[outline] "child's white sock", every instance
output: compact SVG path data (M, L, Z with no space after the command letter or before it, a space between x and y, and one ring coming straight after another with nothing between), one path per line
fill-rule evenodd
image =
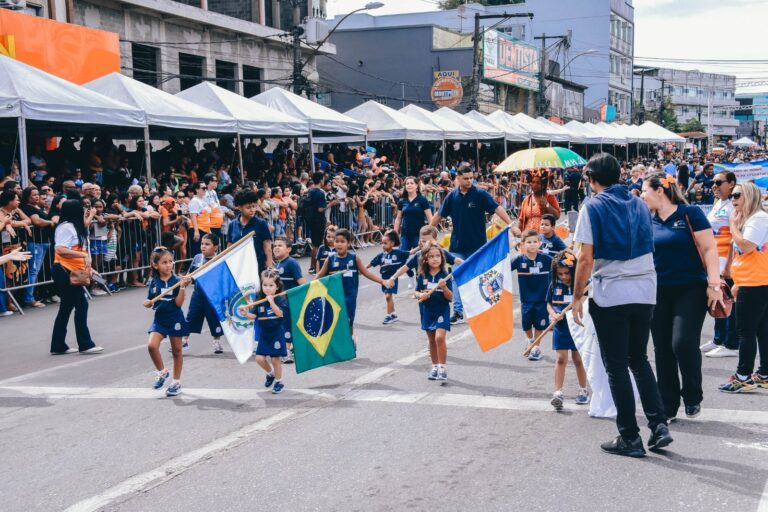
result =
M268 376L270 377L274 377L274 373L275 372L271 371L269 373L268 371Z

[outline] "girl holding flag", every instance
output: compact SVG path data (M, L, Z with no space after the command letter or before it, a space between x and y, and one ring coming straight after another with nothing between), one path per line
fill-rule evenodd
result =
M450 328L450 306L453 296L450 277L446 270L446 264L444 252L439 246L431 245L422 254L417 282L415 295L419 302L422 330L426 330L432 366L427 379L446 381L447 377L446 363L447 355L446 335Z

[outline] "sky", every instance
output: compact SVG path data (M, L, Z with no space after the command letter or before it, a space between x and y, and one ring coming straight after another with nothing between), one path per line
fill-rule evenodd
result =
M659 66L737 75L740 92L757 91L768 91L768 51L761 35L765 34L768 17L768 0L634 0L635 14L635 64ZM437 10L437 0L382 0L384 7L371 11L371 15ZM371 0L327 0L328 17L349 12L365 5ZM725 60L730 62L675 62L640 59L644 57L654 59L707 60ZM734 60L762 60L762 62L734 62ZM750 87L740 85L754 82L764 82Z

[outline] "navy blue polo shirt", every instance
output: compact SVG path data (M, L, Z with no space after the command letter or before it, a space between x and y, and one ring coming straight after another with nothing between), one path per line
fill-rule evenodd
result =
M326 208L327 204L325 193L322 189L318 188L311 188L308 193L313 214L320 214L319 209Z
M566 244L558 236L554 234L549 238L548 238L541 234L540 239L541 244L540 247L540 252L549 255L553 255L565 249L566 249Z
M695 175L694 180L698 183L702 184L703 199L705 204L712 204L714 201L714 196L712 190L712 186L714 179L715 174L706 175L703 171Z
M431 208L429 201L421 194L417 194L413 201L410 201L407 196L400 199L397 206L402 218L401 223L401 233L408 235L418 235L419 231L426 223L426 218L425 211Z
M390 279L396 272L400 268L406 263L410 255L408 251L398 249L394 249L389 252L383 252L377 255L371 260L370 265L373 267L381 267L380 271L382 279Z
M697 282L706 282L707 277L695 244L686 220L686 212L694 232L712 228L701 208L681 204L673 214L663 221L655 214L652 224L654 243L654 262L659 286L691 284Z
M439 213L442 217L451 217L453 228L450 247L450 251L462 255L468 255L473 253L486 243L485 222L485 213L494 213L498 205L489 193L472 185L465 194L461 193L459 188L455 189L446 196L441 206Z
M241 217L239 214L236 219L229 223L228 234L229 242L234 243L250 232L254 232L253 239L259 267L259 269L263 269L266 263L266 256L263 247L263 241L272 239L268 224L263 220L257 217L253 217L243 226L241 222Z
M520 254L512 261L511 266L512 271L517 271L520 294L520 301L523 303L542 302L546 301L547 293L551 283L551 272L552 258L547 255L539 253L534 260L529 259L526 254Z
M275 260L273 264L279 275L285 289L288 290L299 286L298 280L299 280L303 277L300 265L294 258L289 256L280 261Z

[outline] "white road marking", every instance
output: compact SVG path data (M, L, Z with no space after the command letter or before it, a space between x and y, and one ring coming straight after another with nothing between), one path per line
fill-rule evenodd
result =
M163 483L220 453L227 451L245 442L252 436L276 427L281 423L317 412L327 405L327 402L310 408L289 409L245 426L202 447L174 458L156 468L123 481L103 492L74 504L67 508L65 512L88 512L100 510L114 502L124 499L129 495L145 491ZM425 354L426 350L421 350L390 365L367 373L346 386L342 396L353 391L354 387L370 383L417 360ZM83 398L88 393L100 393L96 390L85 390L81 388L54 388L60 395L68 389L75 389L67 396ZM449 344L469 337L472 333L468 330L448 339ZM234 390L218 390L219 396L225 395ZM258 395L254 390L245 390L248 396ZM188 395L192 392L204 393L204 390L186 390ZM142 389L140 396L146 397L146 389ZM244 390L235 390L239 395ZM157 393L153 393L152 398L157 398Z
M399 368L385 366L386 372L375 370L356 380L357 384L339 386L335 390L287 389L279 400L305 400L309 398L329 403L341 401L395 403L517 411L552 413L553 409L547 400L520 398L505 396L458 394L433 392L410 392L368 389L356 389L363 385L374 382L373 374L379 378ZM145 388L103 388L4 386L0 388L0 398L25 396L45 398L50 400L67 399L123 399L136 400L159 399L164 397L163 392ZM272 394L266 389L234 388L212 389L185 388L183 394L173 400L190 401L202 399L237 401L263 401ZM768 412L755 410L708 409L703 410L699 418L685 421L712 421L731 424L735 423L746 424L768 425ZM768 450L768 443L737 443L727 442L730 447ZM586 413L587 409L573 404L564 404L564 410Z
M757 512L768 512L768 479L765 486L763 490L762 496L758 505Z
M126 480L102 493L79 502L67 508L64 512L79 512L94 511L102 509L113 502L133 493L141 492L147 489L161 484L179 475L197 464L218 454L229 450L247 441L253 435L270 430L282 423L309 414L311 410L292 409L287 410L245 426L202 447L171 459L160 466L144 473L136 475Z

